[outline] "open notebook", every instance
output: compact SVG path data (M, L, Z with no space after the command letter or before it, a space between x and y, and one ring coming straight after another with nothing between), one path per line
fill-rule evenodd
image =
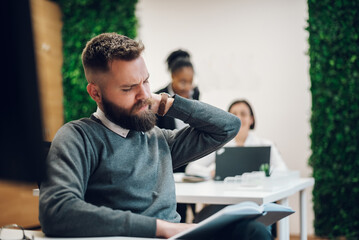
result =
M290 215L295 212L291 208L277 204L273 203L268 203L260 206L253 202L243 202L238 204L233 205L229 205L213 215L199 223L196 227L189 229L174 236L168 239L181 239L188 240L203 239L207 239L215 233L229 224L238 221L244 220L248 220L252 219L262 223L267 226L271 225L281 219Z

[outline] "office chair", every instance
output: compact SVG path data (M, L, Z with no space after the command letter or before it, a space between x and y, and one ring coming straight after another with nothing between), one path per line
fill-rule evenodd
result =
M43 144L43 149L45 157L46 158L48 153L51 146L51 142L47 141L44 141ZM30 226L25 228L25 230L41 230L41 225L37 225L33 226ZM40 189L41 182L40 178L37 182L38 188Z

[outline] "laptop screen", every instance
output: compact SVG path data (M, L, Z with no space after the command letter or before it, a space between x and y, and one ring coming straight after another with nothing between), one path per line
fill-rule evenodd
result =
M216 169L215 180L221 181L225 179L226 177L231 176L241 175L246 172L259 171L261 165L265 163L269 165L270 161L270 146L260 146L256 147L226 147L219 149L216 153Z

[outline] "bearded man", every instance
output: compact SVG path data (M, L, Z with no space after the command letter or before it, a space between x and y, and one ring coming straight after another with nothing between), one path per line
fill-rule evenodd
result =
M214 151L236 136L240 126L240 120L233 115L204 103L176 96L170 97L166 94L151 94L149 82L150 77L141 53L145 50L142 44L127 37L114 33L104 33L95 37L88 42L82 53L82 61L88 85L87 92L97 104L97 111L89 117L67 123L57 133L51 145L46 162L46 176L40 187L40 222L44 233L50 236L92 237L108 236L157 237L168 238L193 226L193 224L180 223L180 217L176 210L175 184L173 177L173 169L200 158ZM156 127L156 114L161 116L165 115L180 119L190 125L182 130L167 130Z

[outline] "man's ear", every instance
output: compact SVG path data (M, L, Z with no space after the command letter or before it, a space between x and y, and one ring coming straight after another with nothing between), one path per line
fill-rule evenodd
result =
M102 99L101 92L101 91L98 85L91 83L90 82L87 86L87 91L88 93L91 97L96 103L100 103Z

